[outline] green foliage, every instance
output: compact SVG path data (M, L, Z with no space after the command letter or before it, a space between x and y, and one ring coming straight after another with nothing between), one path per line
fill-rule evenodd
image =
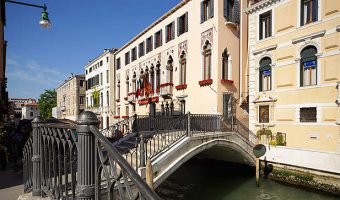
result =
M277 134L276 139L276 141L277 145L281 146L285 146L286 144L284 140L284 136L281 134Z
M57 94L55 90L53 89L51 90L45 90L45 92L41 94L39 100L38 98L38 103L42 118L48 118L52 117L52 108L57 106Z
M307 173L298 172L284 169L280 170L282 169L273 169L273 174L276 175L287 177L296 177L294 178L299 179L305 181L311 181L313 180L313 176L311 174Z
M94 91L92 92L92 96L94 100L94 104L93 107L99 107L99 101L100 93L94 86Z
M259 139L262 135L267 135L265 136L270 137L272 136L272 131L269 129L261 128L263 129L258 130L256 134Z
M268 143L273 146L279 145L278 144L276 140L272 140Z

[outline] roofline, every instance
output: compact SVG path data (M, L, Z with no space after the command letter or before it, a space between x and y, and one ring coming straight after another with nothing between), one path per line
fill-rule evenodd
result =
M58 89L62 86L67 83L74 78L77 78L83 76L85 79L85 74L77 74L79 75L74 75L74 76L66 80L64 80L63 84L59 85L56 89L57 90Z
M84 69L85 69L91 65L104 55L108 54L109 53L114 53L119 49L115 48L111 48L113 49L104 49L104 52L99 55L92 60L91 60L85 65Z
M136 36L120 48L113 54L116 55L119 53L128 46L141 37L148 31L150 30L165 19L179 9L185 5L192 0L183 0L174 7L158 19L146 28Z

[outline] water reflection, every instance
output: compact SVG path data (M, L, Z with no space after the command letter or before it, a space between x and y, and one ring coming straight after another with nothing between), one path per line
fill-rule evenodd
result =
M302 200L306 199L311 200L336 200L338 198L293 187L275 182L270 180L261 180L261 186L256 188L254 174L254 168L247 166L204 159L194 158L189 161L181 167L164 182L160 185L156 191L160 195L162 199L171 200L180 200L184 199L193 200Z

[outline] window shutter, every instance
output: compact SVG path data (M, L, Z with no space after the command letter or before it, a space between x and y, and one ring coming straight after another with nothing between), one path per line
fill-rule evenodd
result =
M261 40L263 37L263 27L262 18L263 18L261 14L259 17L259 27L258 25L259 31L259 39Z
M240 18L239 14L240 16L239 7L239 0L234 0L234 7L233 5L234 13L233 11L234 15L233 18L233 22L238 23L236 24L240 23Z
M204 16L204 3L205 2L201 1L201 23L203 23L205 21Z
M175 38L175 22L173 21L171 26L172 26L171 32L172 30L171 39L173 39Z
M167 44L168 40L168 26L165 26L165 41Z
M185 27L185 31L183 32L188 32L188 12L186 12L185 15L185 21L186 19L185 24L186 22Z
M300 85L302 88L303 84L303 77L304 69L303 65L303 61L301 58L300 65Z
M162 46L162 37L163 39L162 34L162 28L160 31L160 45L158 46Z
M312 18L313 22L318 21L318 0L314 0L313 2L312 0L312 4L313 8L312 10L313 14L312 12Z
M272 13L270 10L269 17L269 28L268 26L269 29L269 33L268 37L272 36Z
M224 1L223 7L224 5L224 16L227 20L228 21L229 21L228 16L228 0L224 0L223 3Z
M214 14L214 0L210 0L210 18L213 18Z
M157 46L156 42L157 44L157 38L156 34L158 33L154 33L154 45L155 49Z
M180 21L180 17L178 17L177 20L177 36L181 35L180 34L181 25Z
M153 44L152 46L153 36L151 36L150 50L151 52L153 49Z
M263 87L262 84L262 70L259 70L259 91L261 92Z
M300 8L300 25L303 26L304 24L304 14L305 16L304 10L304 6L302 1L299 3L301 3Z

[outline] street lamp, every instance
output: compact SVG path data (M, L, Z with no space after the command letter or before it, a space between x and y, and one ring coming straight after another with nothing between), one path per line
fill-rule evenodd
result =
M43 10L41 13L41 21L40 19L39 23L41 27L46 28L46 29L51 27L51 22L48 16L48 12L46 11L47 9L46 5L44 3L44 6L43 6L32 4L20 2L9 0L5 0L6 2L22 5L33 7L40 8L44 9Z

